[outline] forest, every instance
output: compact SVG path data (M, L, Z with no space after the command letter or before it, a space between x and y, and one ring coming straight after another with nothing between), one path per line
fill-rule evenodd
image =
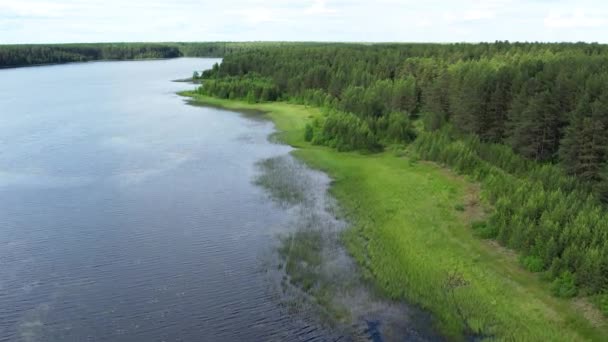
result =
M608 315L608 135L608 45L581 43L519 43L497 42L478 44L300 44L252 47L225 54L222 62L200 76L204 84L196 91L202 94L227 99L241 99L249 102L286 101L322 108L323 116L306 126L305 139L315 144L334 147L342 151L377 152L395 145L406 145L421 159L438 162L480 183L484 199L493 209L488 219L472 224L474 233L483 239L492 239L518 252L521 265L529 271L539 273L550 285L551 292L558 297L590 296L604 313Z
M117 44L104 43L100 44L68 44L46 45L0 45L0 68L16 67L21 66L64 63L71 62L81 62L97 60L125 60L155 58L170 58L182 56L178 46L172 46L164 44L142 43L115 43Z
M320 45L316 43L265 42L203 42L199 43L193 42L171 42L169 43L108 43L74 44L36 44L0 45L0 68L6 68L35 65L54 64L100 60L126 60L189 57L222 57L226 55L255 48L276 47L295 45Z

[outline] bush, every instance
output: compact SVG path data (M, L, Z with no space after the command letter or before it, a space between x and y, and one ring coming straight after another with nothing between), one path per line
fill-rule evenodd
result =
M557 278L553 282L551 286L551 291L554 296L562 298L571 298L577 295L578 291L576 286L574 277L571 272L565 271Z
M520 258L520 262L523 267L527 270L535 273L540 272L544 270L544 263L542 259L540 257L531 255L529 256L521 256Z
M447 120L446 115L442 113L431 112L427 112L422 115L423 122L425 130L430 131L434 131L438 130L446 124Z
M393 142L403 142L408 143L416 139L416 133L406 113L392 112L394 113L389 114L387 122L386 133L388 139Z
M603 314L604 316L608 317L608 293L603 293L599 295L598 295L593 298L594 303Z
M474 234L478 237L485 239L491 239L496 238L497 234L497 230L490 224L484 221L480 221L478 222L474 222L472 225L472 229L474 230Z
M314 134L313 126L311 124L307 123L305 127L305 135L304 137L305 141L310 142L312 141Z
M329 110L322 124L319 134L314 136L314 143L328 146L336 148L340 151L347 151L358 150L375 151L380 149L380 144L377 138L370 129L367 123L351 113L342 112L334 110Z

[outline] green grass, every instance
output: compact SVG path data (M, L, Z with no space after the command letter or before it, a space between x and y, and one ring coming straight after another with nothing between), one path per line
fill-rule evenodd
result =
M552 341L607 340L608 328L605 320L588 320L588 306L575 305L575 300L556 298L550 295L549 284L522 268L513 254L473 235L470 220L462 203L476 189L472 184L431 163L417 162L394 152L366 155L358 153L341 153L328 148L310 145L304 141L304 128L309 119L320 114L318 109L284 103L249 104L245 102L223 100L185 93L194 96L195 101L202 104L236 110L255 110L265 112L275 123L284 142L300 148L293 153L311 166L327 172L334 180L331 190L352 226L345 234L344 240L349 251L362 267L363 273L388 297L415 303L435 314L438 328L452 339L460 339L463 331L481 331L485 336L501 340L530 341Z

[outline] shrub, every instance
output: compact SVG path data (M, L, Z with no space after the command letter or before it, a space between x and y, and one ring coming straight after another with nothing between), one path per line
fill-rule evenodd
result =
M594 303L603 314L604 316L608 317L608 293L602 293L602 294L595 296L593 300Z
M540 272L544 270L544 264L543 260L539 257L537 256L531 255L529 256L521 256L520 258L520 262L523 267L527 270L535 273Z
M551 286L551 290L553 295L557 297L564 298L569 298L573 297L577 295L578 291L576 286L574 277L571 272L565 271L557 278L553 282Z
M314 134L313 126L311 124L307 123L305 127L305 135L304 137L305 141L309 142L312 141Z
M484 221L480 221L478 222L474 222L472 225L472 229L474 230L474 234L478 237L485 239L491 239L496 238L497 234L498 233L496 227Z

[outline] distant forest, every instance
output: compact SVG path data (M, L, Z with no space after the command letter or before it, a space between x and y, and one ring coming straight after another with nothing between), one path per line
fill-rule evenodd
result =
M439 162L481 183L485 198L494 209L488 220L474 224L474 232L483 238L496 239L502 244L520 252L520 263L529 270L542 273L556 296L594 295L604 312L608 313L608 210L608 109L608 46L582 43L558 44L497 42L480 44L331 44L275 46L244 49L225 55L223 62L202 74L203 84L197 91L204 95L257 102L284 100L323 108L324 116L306 127L306 139L312 143L348 150L380 151L395 145L408 144L418 158Z
M101 60L127 60L187 57L220 57L243 50L271 46L294 45L298 43L287 43L275 42L271 43L259 42L244 43L226 42L208 42L206 43L102 43L80 44L35 44L13 45L0 45L0 68L7 68L25 66Z

